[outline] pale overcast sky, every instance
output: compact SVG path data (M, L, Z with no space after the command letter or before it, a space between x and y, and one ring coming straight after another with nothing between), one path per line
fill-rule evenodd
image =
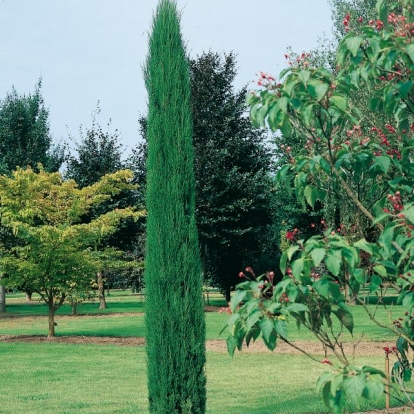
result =
M118 128L121 132L124 145L132 148L139 139L137 118L146 112L146 96L141 67L146 57L148 32L158 0L0 0L0 23L1 55L0 100L14 85L19 94L33 91L38 79L42 78L42 89L45 102L50 111L51 132L56 140L68 138L68 132L76 138L80 124L87 126L91 125L91 115L99 99L102 112L98 120L103 125L112 117L112 129ZM257 72L262 71L277 74L286 66L284 55L289 44L297 53L316 47L318 37L331 34L331 13L328 0L178 0L178 6L182 13L182 30L190 54L193 58L210 49L215 52L234 52L238 54L239 73L236 84L238 88L254 79Z

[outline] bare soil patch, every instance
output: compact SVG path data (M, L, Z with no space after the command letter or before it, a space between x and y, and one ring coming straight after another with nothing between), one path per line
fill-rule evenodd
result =
M363 412L353 413L354 414L386 414L409 413L413 413L414 411L407 407L396 407L398 408L393 408L381 410L375 410Z
M361 342L357 344L348 343L343 344L344 350L347 355L364 356L383 356L384 352L383 348L386 346L391 346L390 343L374 342ZM332 355L332 351L325 351L322 345L315 341L296 341L292 343L297 347L304 350L311 355L316 355L327 356ZM272 351L268 350L262 341L258 341L247 347L243 347L242 352L247 353L271 353ZM225 340L207 340L207 350L210 350L218 352L227 352L227 346ZM272 352L279 354L301 354L300 350L296 349L285 343L279 340L276 349Z
M98 318L102 317L111 318L116 318L132 316L143 316L146 314L142 312L125 312L121 313L88 313L76 315L56 315L57 320L65 320L77 318L88 317L94 317ZM0 319L7 320L17 319L22 322L29 322L34 320L43 319L47 319L47 315L38 315L22 316L18 314L2 313L0 315Z
M112 345L125 346L145 346L145 338L141 337L121 337L87 336L58 336L52 339L47 338L45 335L0 335L0 342L30 342L32 343L48 341L57 343L80 344ZM383 346L390 346L390 343L370 342L361 342L355 346L351 343L344 344L345 352L349 355L353 354L356 356L380 356L384 355ZM294 345L305 350L310 354L325 356L325 351L320 344L314 341L295 341ZM206 340L206 350L218 352L227 353L227 346L225 340ZM272 353L265 346L262 341L258 341L247 347L243 347L242 353ZM277 347L273 352L279 354L301 354L299 350L279 341ZM328 351L327 353L328 357L332 353Z
M77 344L111 345L128 346L141 346L145 345L145 338L141 337L115 337L81 336L57 336L54 338L49 338L45 335L0 335L0 342L14 342L37 343L47 342L54 343Z

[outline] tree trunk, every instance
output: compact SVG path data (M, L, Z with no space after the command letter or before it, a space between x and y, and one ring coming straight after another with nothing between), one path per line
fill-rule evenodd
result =
M106 309L107 307L105 296L104 284L103 271L99 271L97 274L98 286L98 292L99 302L100 304L99 309Z
M69 299L70 304L72 311L72 315L76 316L77 314L77 308L78 302L71 296Z
M54 317L56 309L54 308L53 298L51 302L49 302L49 310L48 319L49 327L48 334L48 338L54 338L55 336L55 324Z
M6 302L5 291L5 287L0 285L0 313L2 312L6 312Z
M25 292L26 296L26 302L31 302L32 300L32 292L28 291Z
M345 270L344 276L345 280L344 287L344 293L346 302L351 305L355 305L356 302L354 293L353 292L352 293L349 285L350 281L350 277L347 267Z
M227 303L229 303L231 299L231 288L230 286L226 286L225 291L225 298Z

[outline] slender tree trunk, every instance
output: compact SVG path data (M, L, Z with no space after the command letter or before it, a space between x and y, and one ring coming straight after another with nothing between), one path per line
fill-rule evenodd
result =
M225 298L227 303L230 302L231 298L231 288L230 286L226 286L225 291Z
M54 318L56 310L55 306L54 305L53 298L49 299L49 304L48 322L49 326L48 333L48 338L54 338L55 336L55 322Z
M76 300L72 298L74 297L70 296L69 300L72 311L72 315L76 316L77 314L77 307L78 303L77 300Z
M32 292L28 291L25 292L26 296L26 302L31 302L32 300Z
M201 260L202 276L203 284L204 296L203 294L204 300L204 304L210 305L209 294L208 287L206 284L205 276L206 272L206 263L207 247L204 243L200 243L201 247L200 249L201 255ZM206 301L205 297L206 299L207 297L207 303Z
M6 304L5 287L1 285L0 286L0 313L5 312L6 312Z
M344 287L344 291L345 299L348 304L355 305L355 296L353 292L352 293L349 285L350 281L350 275L348 271L348 270L347 266L345 269L344 276L345 280Z
M103 271L99 271L97 274L98 287L98 291L99 303L100 304L99 309L106 309L107 307L105 296L104 282Z

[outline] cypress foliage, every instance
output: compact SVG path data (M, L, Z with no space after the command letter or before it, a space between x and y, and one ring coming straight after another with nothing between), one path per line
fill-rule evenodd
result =
M205 327L202 296L201 268L195 216L195 197L189 67L180 31L180 21L175 2L171 0L160 0L153 22L149 45L149 53L144 70L148 99L147 209L148 213L147 226L146 279L147 299L146 312L149 402L151 413L163 414L186 413L204 413L206 401L205 381Z

